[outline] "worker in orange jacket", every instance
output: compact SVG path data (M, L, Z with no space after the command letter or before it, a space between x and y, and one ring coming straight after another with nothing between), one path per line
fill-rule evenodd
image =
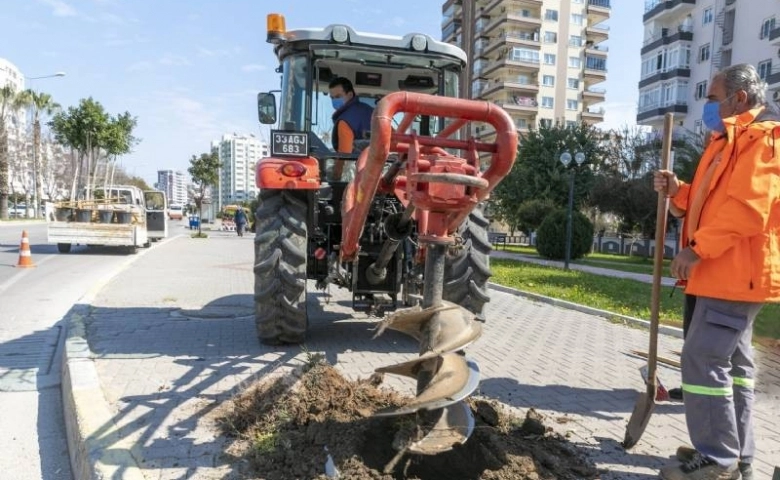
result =
M668 480L721 480L752 479L752 463L755 450L753 435L754 363L751 343L754 320L764 303L780 301L780 120L767 104L765 86L753 65L739 64L725 69L712 78L703 115L704 124L713 132L690 185L679 181L673 172L661 170L654 174L654 186L657 191L668 191L674 209L684 212L684 226L687 244L671 263L671 275L687 282L686 293L697 296L694 312L682 353L682 377L687 427L694 449L685 454L683 463L661 469L661 478Z

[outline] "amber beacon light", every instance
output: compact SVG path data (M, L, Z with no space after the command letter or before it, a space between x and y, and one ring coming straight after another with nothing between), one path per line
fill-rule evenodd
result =
M267 14L267 42L273 43L282 41L286 32L285 19L282 14L275 13Z

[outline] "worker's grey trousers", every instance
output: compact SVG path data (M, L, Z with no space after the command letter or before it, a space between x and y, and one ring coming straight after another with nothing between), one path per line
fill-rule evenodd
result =
M753 388L755 369L751 344L754 319L764 304L721 300L698 296L693 317L684 345L682 356L682 376L686 419L690 437L693 445L699 453L725 467L731 466L739 460L751 464L755 451L752 419L754 396Z

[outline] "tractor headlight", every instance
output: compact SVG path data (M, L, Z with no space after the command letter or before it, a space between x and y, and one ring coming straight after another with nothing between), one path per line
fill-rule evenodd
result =
M332 37L333 41L340 43L346 42L349 38L348 31L346 27L341 25L338 25L333 27L332 33Z
M424 51L427 47L427 38L423 35L414 35L412 38L411 45L414 50L419 51Z

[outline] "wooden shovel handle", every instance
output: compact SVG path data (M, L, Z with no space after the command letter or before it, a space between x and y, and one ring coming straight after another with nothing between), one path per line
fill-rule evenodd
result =
M666 229L668 209L668 190L658 191L656 221L655 244L651 301L650 328L650 339L648 353L648 392L652 386L654 393L657 387L656 382L660 303L662 272L665 246ZM661 162L661 169L668 170L670 165L672 141L672 135L674 124L674 113L665 113Z

